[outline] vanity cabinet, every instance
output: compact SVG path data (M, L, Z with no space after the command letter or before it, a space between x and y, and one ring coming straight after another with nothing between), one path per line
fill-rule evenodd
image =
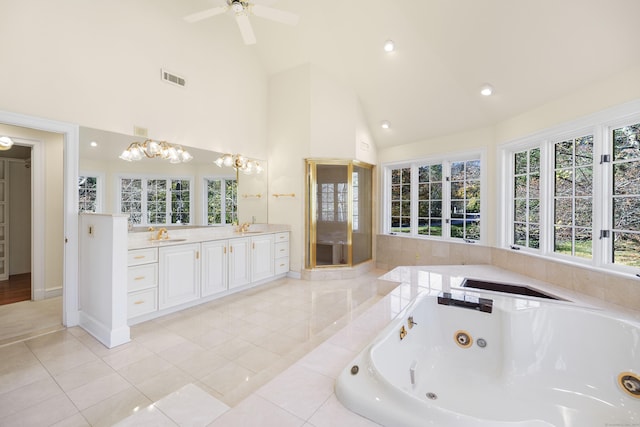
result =
M159 309L164 309L192 301L197 300L200 296L200 243L192 243L179 245L162 247L159 250Z
M128 250L127 289L127 317L130 318L157 311L158 307L158 250L155 248Z
M245 285L251 283L251 268L250 259L251 238L245 238L229 239L229 251L228 274L228 285L229 289Z
M263 280L274 276L275 272L274 267L274 235L272 234L256 236L251 238L251 280L255 282L256 281Z
M203 242L201 248L202 253L201 286L201 296L204 297L218 293L223 292L227 290L228 263L229 240L219 240L217 241L211 241Z
M275 233L274 260L274 275L286 274L289 270L290 265L289 258L289 232Z

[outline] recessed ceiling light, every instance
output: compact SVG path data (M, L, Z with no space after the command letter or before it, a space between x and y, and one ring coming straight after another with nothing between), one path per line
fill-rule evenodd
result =
M386 52L393 52L395 49L395 45L394 41L389 39L390 40L385 41L384 46L385 53Z
M391 126L389 121L385 120L381 122L381 127L384 129L389 129L390 127Z
M492 95L494 90L492 86L490 84L487 84L483 85L480 91L480 93L484 96L488 96Z
M91 141L90 144L91 147L97 147L98 145L99 144L95 141Z

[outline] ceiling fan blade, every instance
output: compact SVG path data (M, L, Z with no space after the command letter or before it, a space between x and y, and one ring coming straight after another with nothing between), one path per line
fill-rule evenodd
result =
M244 11L240 13L236 13L235 17L242 36L245 44L250 45L256 43L256 39L250 22L248 16Z
M281 23L289 25L297 25L299 20L299 16L293 13L257 4L255 5L250 5L250 12L259 17L275 21Z
M188 22L192 23L214 16L221 14L225 12L229 9L229 5L219 6L199 12L186 16L183 19Z

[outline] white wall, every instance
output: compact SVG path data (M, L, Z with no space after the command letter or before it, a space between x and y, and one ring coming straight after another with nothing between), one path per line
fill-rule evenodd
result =
M439 155L471 150L487 150L486 168L488 183L482 196L487 202L484 217L489 219L488 227L487 244L491 246L497 246L499 197L498 190L498 146L515 139L524 137L547 128L633 100L640 98L640 66L619 73L607 79L589 86L542 106L497 124L492 127L467 131L432 139L379 150L378 159L380 163L426 158Z
M128 134L132 134L134 125L148 128L150 137L222 152L238 152L254 158L266 158L266 113L267 75L254 51L243 44L241 39L224 36L235 23L231 18L192 24L186 23L181 17L193 12L193 4L168 0L112 0L104 3L79 0L2 0L2 20L0 31L2 66L0 70L0 109ZM160 78L161 67L186 78L187 86L183 88L164 83Z
M315 65L308 64L271 76L269 83L269 137L269 193L295 193L297 197L269 197L269 222L291 225L290 262L292 271L300 272L304 267L305 240L305 173L304 160L308 158L355 159L366 161L375 160L375 149L358 100L353 90L345 86ZM359 152L361 139L370 144L370 151Z

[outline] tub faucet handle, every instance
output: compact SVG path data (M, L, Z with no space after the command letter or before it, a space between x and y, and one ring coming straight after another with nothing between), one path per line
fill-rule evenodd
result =
M403 324L400 330L400 340L403 340L406 336L408 333L408 332L404 326Z
M407 322L409 329L411 329L418 324L414 321L413 316L409 316L407 320Z

